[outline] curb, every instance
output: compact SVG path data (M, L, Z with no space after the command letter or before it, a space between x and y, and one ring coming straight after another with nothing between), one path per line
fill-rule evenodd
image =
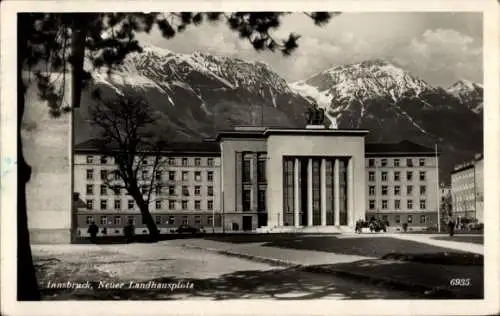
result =
M198 246L188 245L183 244L183 247L194 249L203 250L228 256L250 260L256 262L267 263L278 266L282 266L292 268L300 268L304 271L314 273L328 274L329 275L333 274L339 276L346 277L379 285L386 285L396 289L406 291L424 296L427 298L446 299L456 298L453 292L448 289L439 287L435 287L419 284L403 282L401 281L378 276L372 276L339 269L325 268L318 266L307 266L280 259L269 258L233 252L226 250L221 250L213 248L206 248Z

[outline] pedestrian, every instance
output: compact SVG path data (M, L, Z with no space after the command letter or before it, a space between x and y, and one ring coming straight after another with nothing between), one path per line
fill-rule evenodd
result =
M133 220L129 220L127 225L124 228L124 233L126 241L126 243L130 243L133 242L135 233L135 227L133 224Z
M99 227L94 223L96 222L92 222L89 226L87 232L88 233L90 234L90 239L91 243L96 243L96 237L99 230Z
M449 234L451 238L454 234L455 226L455 222L453 218L453 217L450 216L448 222L448 224Z

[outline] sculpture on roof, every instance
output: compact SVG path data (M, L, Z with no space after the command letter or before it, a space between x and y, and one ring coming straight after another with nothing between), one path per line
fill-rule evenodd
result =
M307 125L322 125L324 124L325 116L325 110L321 108L320 109L316 103L312 108L308 108L306 112L306 121Z

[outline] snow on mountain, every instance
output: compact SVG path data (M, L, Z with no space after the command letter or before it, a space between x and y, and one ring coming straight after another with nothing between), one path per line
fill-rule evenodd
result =
M481 84L470 81L465 79L462 79L450 85L447 89L447 92L459 99L462 103L466 104L469 109L476 113L482 113L483 105L483 87Z

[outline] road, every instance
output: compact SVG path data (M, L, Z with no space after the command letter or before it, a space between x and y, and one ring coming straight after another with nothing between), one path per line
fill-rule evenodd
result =
M111 296L103 299L218 299L256 299L260 298L281 300L292 299L400 299L411 298L410 294L396 290L330 275L306 272L296 267L289 268L279 267L195 249L191 249L169 245L167 241L153 244L97 245L38 245L32 246L36 264L46 263L45 268L39 271L42 287L49 279L63 281L69 277L83 281L87 278L97 281L103 279L124 282L144 282L152 280L159 283L173 283L192 284L191 288L169 290L161 289L138 290L125 289L113 292ZM100 299L96 293L81 295L75 290L71 294L59 295L53 294L45 299L87 299L91 296Z

